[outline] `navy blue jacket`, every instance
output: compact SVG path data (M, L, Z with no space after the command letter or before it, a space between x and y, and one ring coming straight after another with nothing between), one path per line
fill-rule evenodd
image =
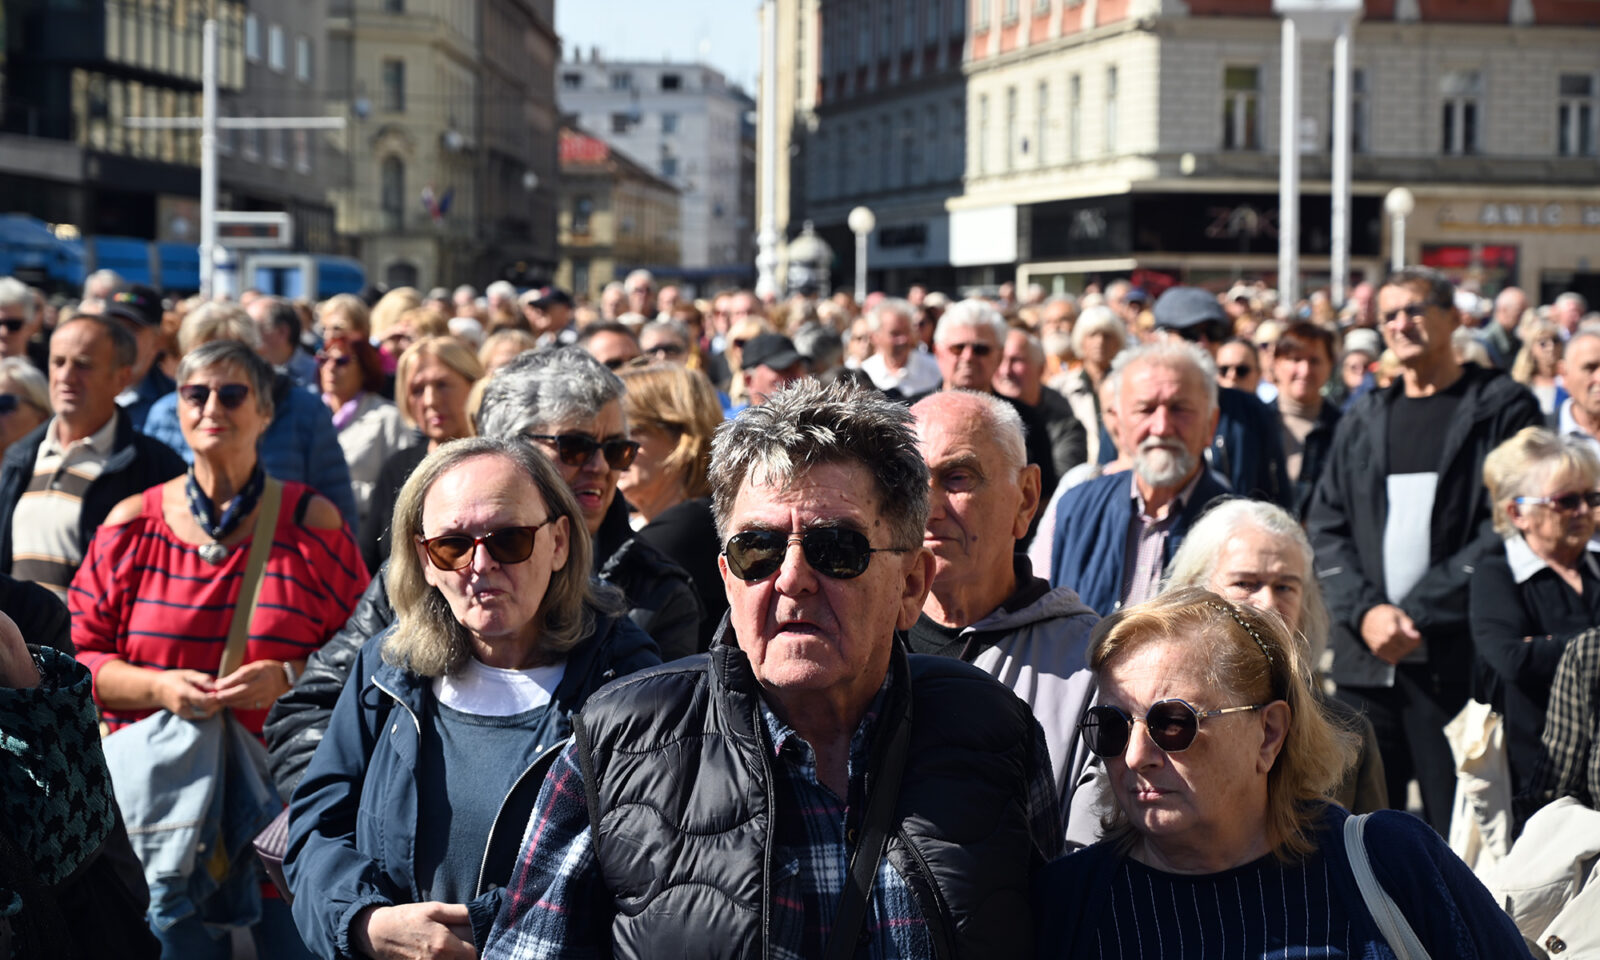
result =
M1113 613L1119 604L1129 525L1133 515L1132 474L1121 472L1090 480L1066 492L1058 504L1052 550L1050 585L1071 587L1087 605L1103 616ZM1167 539L1163 567L1169 563L1190 526L1212 500L1229 492L1208 469L1203 469L1185 506L1181 511Z
M366 907L421 902L413 855L419 826L417 767L424 711L433 696L431 680L382 661L381 648L394 626L371 638L362 648L321 743L291 801L286 875L295 897L292 908L302 938L313 953L328 960L355 957L349 929L356 915ZM503 802L488 848L499 852L502 838L509 852L504 876L489 878L497 884L468 904L478 947L486 941L545 770L571 734L571 717L595 691L612 679L661 663L655 642L627 618L595 613L594 632L568 654L566 671L554 695L543 729L530 734L540 748L540 760L526 770Z
M1285 455L1282 443L1281 422L1275 411L1252 393L1226 388L1218 388L1219 420L1209 454L1212 468L1228 479L1234 493L1255 499L1264 499L1292 510L1294 493L1288 478Z

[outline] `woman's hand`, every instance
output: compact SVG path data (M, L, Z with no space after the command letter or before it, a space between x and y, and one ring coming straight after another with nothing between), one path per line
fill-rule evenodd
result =
M358 914L351 926L351 937L362 954L375 960L476 960L477 952L473 944L468 909L465 905L427 902L421 903L367 908Z
M231 673L215 682L213 693L217 703L221 706L235 709L256 710L267 708L288 689L288 682L281 661L264 660L243 664Z
M200 671L185 669L166 670L154 670L153 692L159 706L183 718L194 720L209 718L222 708L212 693L216 682L210 675Z

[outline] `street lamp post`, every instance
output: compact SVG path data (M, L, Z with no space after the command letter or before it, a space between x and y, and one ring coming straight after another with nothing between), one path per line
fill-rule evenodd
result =
M868 238L876 226L875 214L865 206L858 206L849 213L847 220L848 227L854 233L856 241L855 298L858 305L864 303L867 295L867 246Z
M1413 193L1405 187L1396 187L1388 192L1384 200L1384 208L1391 218L1391 270L1398 271L1404 267L1406 256L1406 243L1405 232L1406 220L1415 209L1415 199Z

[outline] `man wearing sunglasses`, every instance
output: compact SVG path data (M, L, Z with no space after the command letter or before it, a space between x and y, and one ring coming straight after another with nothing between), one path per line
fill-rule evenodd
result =
M1333 676L1340 698L1365 712L1376 729L1393 799L1404 798L1406 781L1418 781L1427 819L1442 835L1448 833L1455 782L1454 764L1442 728L1467 700L1472 651L1467 617L1469 578L1478 561L1500 545L1491 530L1491 500L1482 480L1486 455L1523 427L1542 425L1541 410L1531 393L1505 375L1456 362L1450 339L1459 323L1452 284L1436 271L1410 267L1387 278L1375 298L1384 340L1402 364L1402 376L1389 388L1365 394L1341 420L1306 519L1332 624Z
M11 277L0 277L0 358L11 357L28 358L28 345L31 337L39 328L37 305L32 291L20 281Z
M1267 500L1291 508L1292 495L1277 417L1253 392L1224 388L1218 392L1219 421L1207 456L1213 468L1228 479L1235 494ZM1157 331L1163 339L1196 344L1215 360L1222 345L1232 337L1231 319L1213 294L1197 287L1179 286L1168 289L1157 300L1152 310Z
M1085 665L1090 633L1099 618L1070 587L1051 588L1048 581L1035 575L1026 555L1017 548L1041 502L1037 468L1026 463L1021 420L1012 408L993 397L968 391L946 391L922 400L912 408L919 446L930 472L930 511L923 542L934 554L934 579L918 620L907 635L914 652L955 657L974 664L1007 685L1028 704L1044 729L1063 815L1067 815L1079 778L1091 759L1076 734L1076 726L1093 696L1093 681Z
M162 442L139 433L115 399L131 380L137 349L133 336L117 321L85 315L58 327L50 339L49 384L54 417L7 449L0 472L0 572L43 584L63 599L97 527L121 500L184 473L185 463Z
M864 388L802 380L740 415L716 437L711 473L730 614L709 654L641 674L596 693L575 721L575 739L545 780L521 863L483 956L495 960L594 955L927 958L1031 957L1028 884L1033 871L1061 845L1047 747L1025 705L991 677L952 658L907 655L894 637L918 617L934 562L922 543L927 519L928 477L902 406Z

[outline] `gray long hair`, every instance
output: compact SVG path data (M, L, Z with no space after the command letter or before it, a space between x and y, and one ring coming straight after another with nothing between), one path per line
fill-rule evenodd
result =
M480 435L505 438L518 437L531 432L543 432L555 424L593 418L608 403L621 399L626 387L615 374L581 348L571 346L523 353L497 370L485 388L477 416L477 428Z
M471 639L438 589L427 583L416 542L424 533L423 506L428 493L441 476L468 460L486 456L500 456L521 468L533 483L552 518L566 517L569 546L565 566L553 572L535 618L541 622L540 646L546 654L566 654L593 631L593 616L586 606L598 602L590 577L592 547L582 514L569 488L556 472L549 459L525 443L510 439L476 436L442 444L417 467L399 493L392 522L394 548L388 563L387 586L399 623L383 646L383 660L424 677L438 677L458 671L471 656ZM611 604L601 599L601 608Z
M1243 529L1256 529L1291 547L1293 552L1304 560L1300 624L1288 624L1290 631L1306 644L1309 661L1314 671L1320 663L1328 642L1330 620L1315 571L1313 550L1302 527L1287 511L1269 502L1239 498L1229 498L1216 503L1197 519L1171 561L1162 591L1194 587L1208 588L1225 544Z
M841 381L825 386L809 377L774 392L763 405L750 407L721 426L713 442L710 475L718 534L725 539L734 502L745 482L783 487L792 483L810 468L829 464L860 465L872 476L882 515L889 525L894 547L915 548L921 544L929 509L929 473L915 440L909 410L876 391Z

